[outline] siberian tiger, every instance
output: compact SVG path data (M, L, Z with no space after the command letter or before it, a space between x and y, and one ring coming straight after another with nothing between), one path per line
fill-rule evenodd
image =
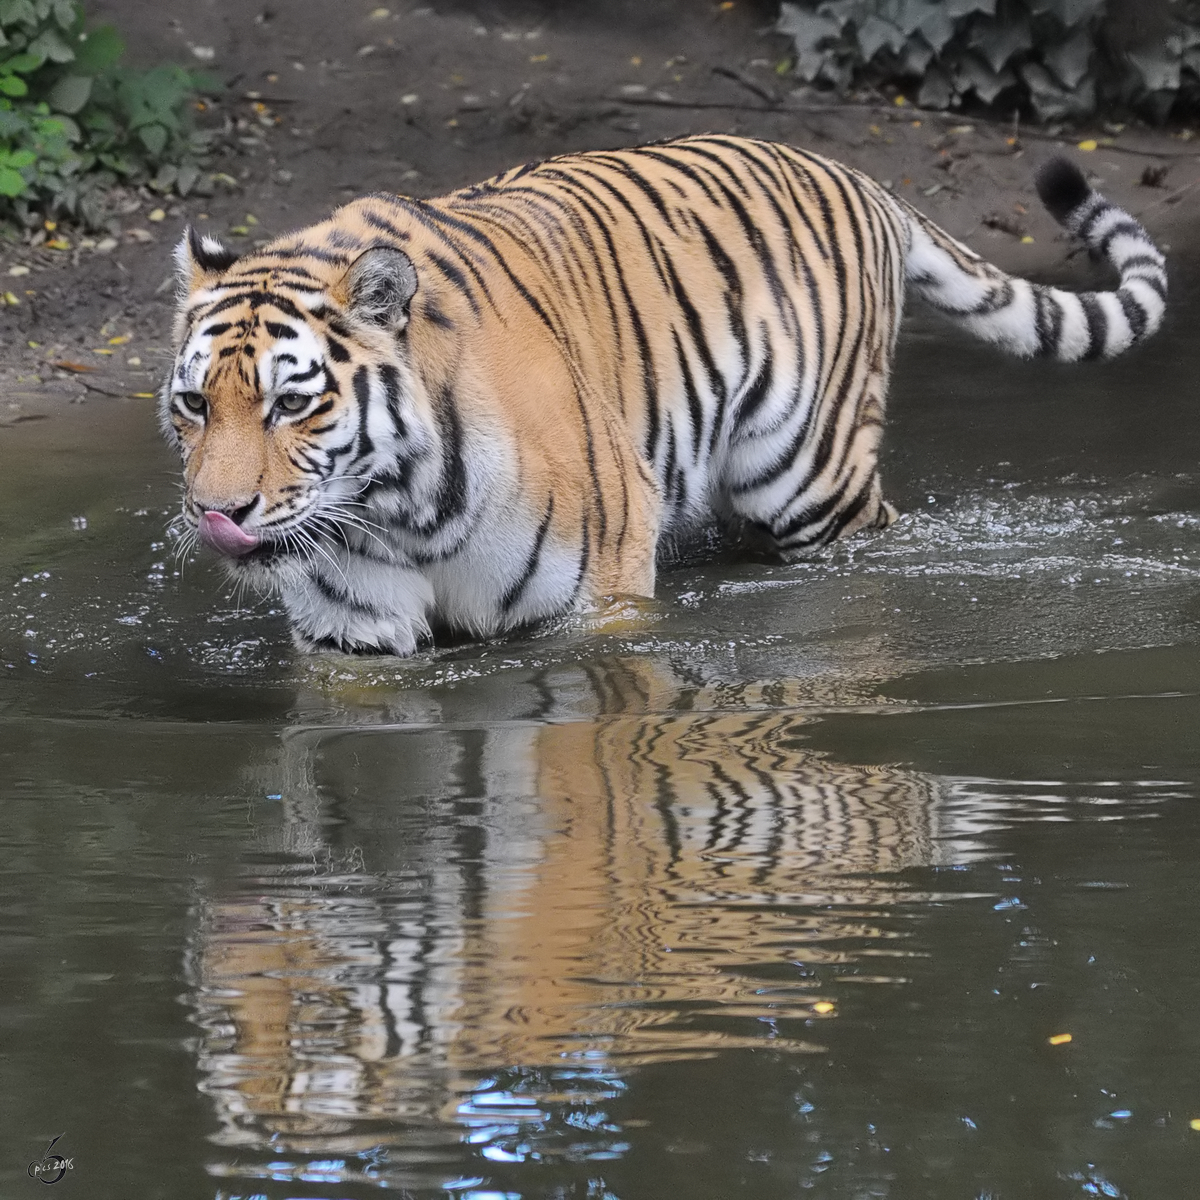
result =
M354 201L319 223L241 257L192 229L176 249L181 282L175 365L160 402L164 430L185 461L185 521L250 581L278 588L300 647L411 654L434 624L485 635L589 605L609 593L653 594L659 539L716 516L762 530L785 558L895 517L882 495L876 466L889 372L906 287L979 336L1015 354L1067 361L1116 355L1155 331L1164 315L1165 262L1141 225L1090 189L1077 167L1057 158L1040 171L1037 188L1053 216L1120 271L1117 291L1074 294L1007 276L859 171L784 145L714 134L628 150L578 153L527 165L432 201L378 193Z

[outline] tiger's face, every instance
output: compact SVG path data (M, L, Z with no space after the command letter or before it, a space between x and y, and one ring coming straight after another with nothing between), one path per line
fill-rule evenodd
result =
M238 570L272 571L290 559L312 558L321 540L354 519L346 512L370 471L372 452L397 450L386 443L397 422L376 429L367 378L393 381L383 404L395 410L413 403L401 346L417 278L410 259L397 249L373 247L329 277L264 253L239 259L215 240L190 231L175 251L183 296L176 326L177 355L161 400L161 419L168 438L184 460L184 519Z

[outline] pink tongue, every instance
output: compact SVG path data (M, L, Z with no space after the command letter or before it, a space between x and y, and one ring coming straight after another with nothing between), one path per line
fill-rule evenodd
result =
M202 541L221 553L231 557L240 557L252 550L260 543L258 538L244 531L229 518L223 514L215 511L206 511L201 517L199 525L199 536Z

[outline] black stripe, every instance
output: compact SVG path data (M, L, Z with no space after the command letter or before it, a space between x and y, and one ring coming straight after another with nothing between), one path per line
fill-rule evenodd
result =
M1139 301L1126 288L1121 288L1115 294L1123 310L1130 327L1135 342L1144 336L1148 321L1147 313Z
M365 223L376 229L387 233L398 240L405 241L410 239L410 234L370 209L364 207L357 210Z
M509 612L523 596L537 571L544 544L551 522L554 506L554 497L551 493L544 516L536 534L531 552L521 573L501 599L500 604L502 611Z
M290 246L272 247L265 248L257 252L259 257L281 258L288 259L306 257L330 264L343 265L348 265L350 260L348 256L343 254L332 253L306 243L298 243Z
M1086 242L1090 240L1091 231L1095 224L1104 216L1117 207L1111 203L1101 199L1075 231L1077 236Z
M821 499L810 503L782 524L772 523L771 528L777 540L782 542L805 528L821 523L840 506L850 479L846 478ZM793 497L788 506L797 498ZM804 494L802 489L798 495Z
M251 290L229 295L224 297L205 310L203 317L208 318L245 303L254 311L265 305L271 305L287 315L302 320L304 316L299 309L290 299L278 293L273 293L256 290Z
M1123 274L1135 268L1148 267L1160 274L1165 274L1162 261L1149 254L1134 254L1122 261L1121 270Z
M577 575L572 594L572 600L576 599L579 595L583 586L591 554L589 521L587 512L585 507L582 516L581 551Z
M698 462L703 438L704 413L700 398L692 375L690 365L676 330L672 328L671 333L692 427L693 460Z
M426 300L422 308L422 314L431 324L443 329L454 329L454 322L441 311L433 300Z
M463 430L455 396L447 385L440 391L436 408L436 414L444 441L442 477L432 525L423 528L422 532L430 532L461 514L465 510L467 498L467 480L466 465L463 453Z
M384 364L379 367L379 373L384 390L387 407L397 433L398 438L403 439L407 437L407 430L401 411L401 393L399 377L399 373L395 367L389 364Z
M1038 339L1037 355L1044 357L1055 357L1059 351L1063 321L1062 307L1051 289L1033 284L1032 292L1035 305L1035 328Z
M1084 311L1089 333L1089 345L1082 357L1085 360L1093 360L1100 356L1106 345L1108 326L1107 317L1093 293L1080 293L1078 297Z
M372 454L375 448L368 431L369 408L371 400L368 368L364 365L358 367L354 374L352 382L355 399L359 407L358 418L358 442L357 453L360 458Z
M1165 302L1167 295L1167 284L1161 273L1152 276L1139 274L1134 272L1122 271L1122 283L1123 287L1134 281L1142 283L1149 287Z
M428 252L427 258L445 277L467 301L476 317L480 314L480 308L463 272L456 266L444 257L434 252Z
M318 361L314 361L308 370L300 374L289 376L286 382L291 383L304 382L313 378L324 369L323 364Z
M325 599L331 603L348 608L352 611L378 619L382 615L376 607L361 601L354 597L347 591L340 587L336 587L318 572L314 571L307 577Z
M745 392L738 406L736 418L739 423L754 415L765 401L771 389L773 378L773 366L769 348L765 353L763 361L756 375Z
M1096 248L1098 252L1108 258L1111 242L1117 237L1123 235L1129 235L1144 243L1148 238L1143 228L1131 218L1127 217L1108 230L1101 239Z

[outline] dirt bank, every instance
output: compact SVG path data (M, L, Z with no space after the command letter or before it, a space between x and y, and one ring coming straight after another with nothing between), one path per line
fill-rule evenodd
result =
M1031 183L1035 165L1056 148L1092 139L1096 149L1075 152L1103 190L1138 216L1165 245L1178 252L1196 225L1200 159L1186 133L1097 127L1055 137L965 117L920 113L907 104L832 105L775 72L788 44L770 30L771 4L684 2L541 5L294 0L277 7L220 0L94 0L88 10L124 31L133 62L187 61L212 67L231 86L212 117L234 121L218 170L228 177L216 195L167 204L163 220L149 219L159 199L132 196L115 245L9 249L0 258L0 288L19 302L0 307L0 426L69 410L69 403L153 392L165 360L171 308L170 249L189 221L243 245L309 222L352 195L377 188L431 196L527 160L579 149L620 146L701 131L733 132L788 141L851 163L884 180L982 253L1011 270L1084 279L1085 267L1065 262L1070 247L1038 206ZM1156 187L1141 183L1146 168L1167 168Z

